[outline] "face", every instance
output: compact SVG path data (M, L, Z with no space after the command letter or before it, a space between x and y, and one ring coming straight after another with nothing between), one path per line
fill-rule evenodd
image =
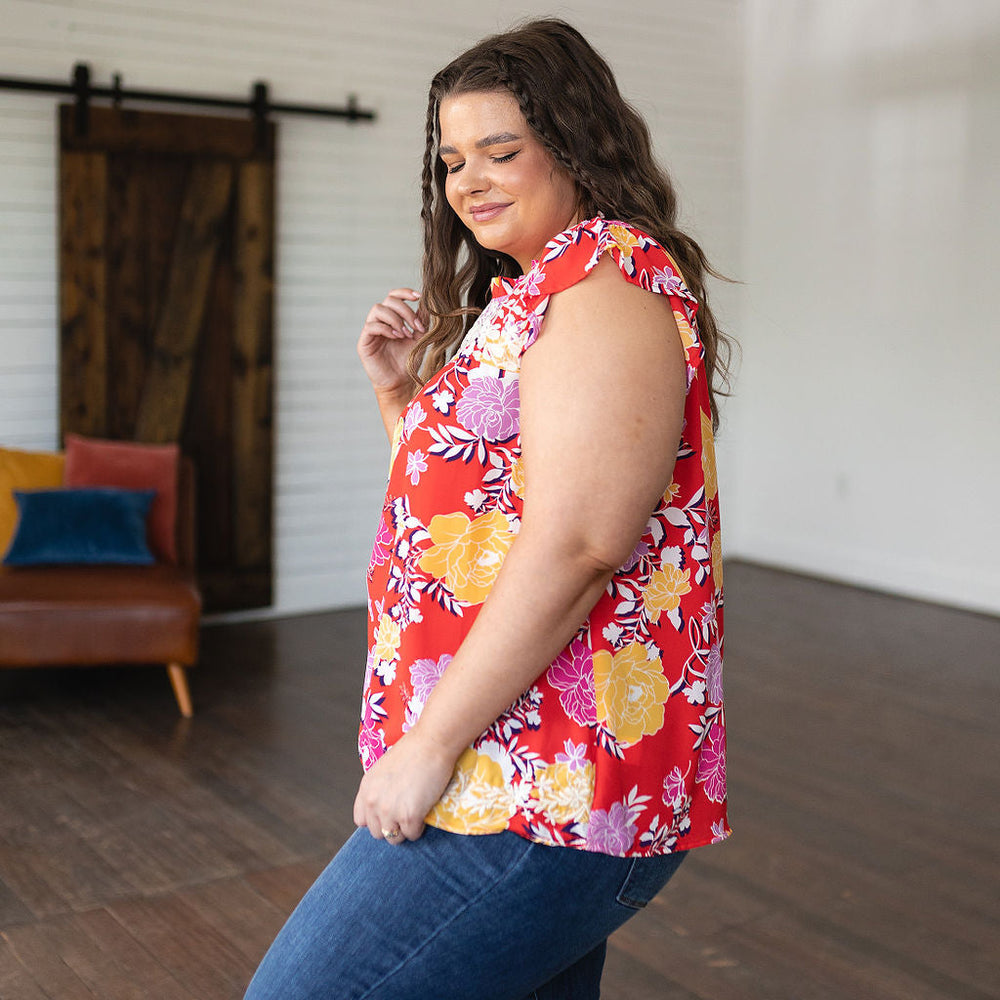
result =
M482 247L510 255L526 271L548 241L577 221L577 188L567 173L559 168L528 126L514 97L504 90L453 95L442 100L439 110L441 140L439 153L448 170L444 192L451 207Z

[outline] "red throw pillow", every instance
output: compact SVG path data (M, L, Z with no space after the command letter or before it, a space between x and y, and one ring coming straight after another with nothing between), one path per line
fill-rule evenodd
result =
M156 489L156 494L147 521L149 545L157 559L173 565L177 563L176 530L177 502L177 481L180 450L177 444L161 445L105 440L66 434L64 483L67 487L106 486L128 489Z

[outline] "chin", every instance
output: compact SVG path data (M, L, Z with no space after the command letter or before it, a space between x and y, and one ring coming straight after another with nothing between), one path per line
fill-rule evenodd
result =
M488 236L483 237L473 231L476 242L484 249L492 253L503 254L510 256L511 254L509 250L504 248L507 246L503 240L490 239Z

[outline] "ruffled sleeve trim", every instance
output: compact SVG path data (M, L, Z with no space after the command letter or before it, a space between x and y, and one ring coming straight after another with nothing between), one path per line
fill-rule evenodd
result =
M626 223L597 216L561 233L547 244L537 266L545 272L537 284L543 294L550 295L569 287L589 274L604 253L610 252L627 278L649 291L678 296L696 310L698 305L697 299L685 285L680 270L664 248L653 238L637 228ZM531 270L518 281L522 281L531 274Z
M522 299L527 310L543 316L548 297L572 286L587 276L605 253L609 253L629 282L654 293L665 294L678 300L673 309L678 322L684 317L682 336L690 363L696 364L703 356L703 346L697 333L696 319L698 300L685 285L680 270L663 247L649 235L629 224L599 216L577 224L552 239L525 274L516 279L494 278L493 291L495 299L511 295ZM540 322L525 342L522 350L531 345L539 332Z

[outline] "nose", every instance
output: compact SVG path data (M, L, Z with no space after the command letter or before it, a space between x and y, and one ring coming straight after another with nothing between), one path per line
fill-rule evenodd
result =
M457 190L464 195L473 195L481 193L489 188L489 181L478 157L468 159L457 177Z

